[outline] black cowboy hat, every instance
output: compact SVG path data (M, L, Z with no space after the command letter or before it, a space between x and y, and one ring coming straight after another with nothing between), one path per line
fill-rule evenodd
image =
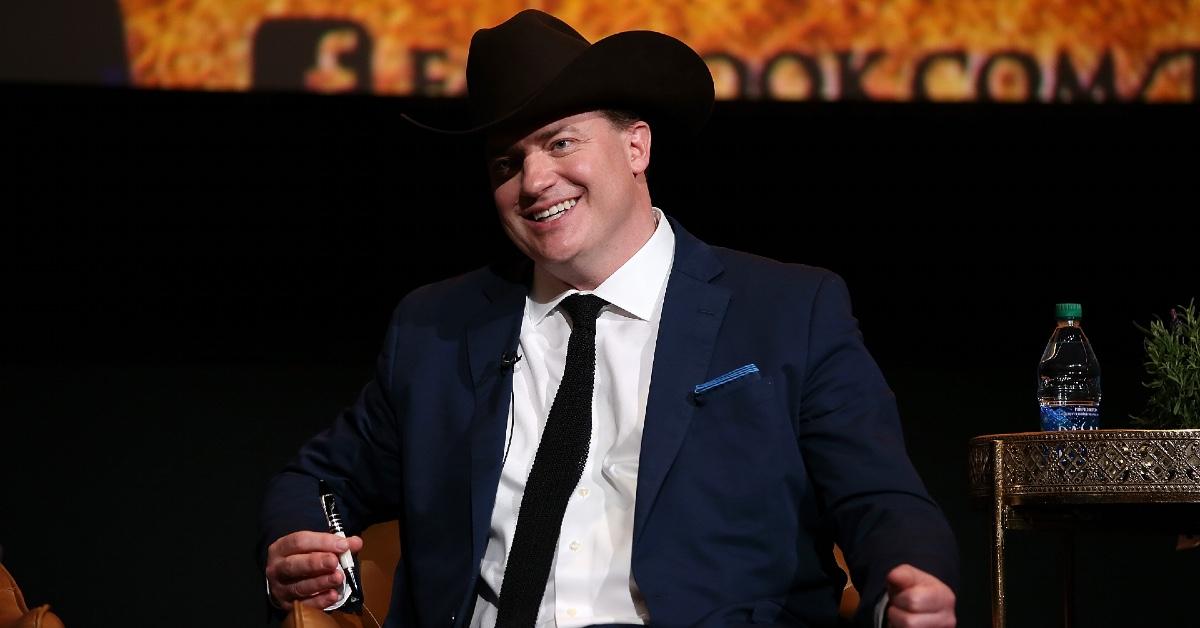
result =
M704 61L687 45L672 37L652 31L628 31L611 35L592 44L562 20L532 8L519 13L496 27L477 30L470 44L466 73L473 126L465 129L437 129L408 118L418 126L438 132L460 134L477 133L498 127L534 123L588 110L613 109L632 111L650 121L690 133L698 131L710 114L714 97L713 79Z

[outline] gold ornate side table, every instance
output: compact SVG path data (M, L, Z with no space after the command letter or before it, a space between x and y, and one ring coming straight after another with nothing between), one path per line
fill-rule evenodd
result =
M1005 532L1012 529L1064 529L1068 561L1064 586L1064 625L1070 627L1072 575L1070 534L1079 529L1200 534L1200 430L1098 430L1002 434L974 437L969 444L970 491L973 497L991 507L992 627L1005 627Z

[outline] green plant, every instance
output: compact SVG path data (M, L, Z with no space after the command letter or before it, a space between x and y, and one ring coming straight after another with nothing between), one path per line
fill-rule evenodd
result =
M1178 306L1170 311L1170 321L1166 323L1156 316L1148 328L1134 325L1145 334L1144 345L1146 354L1145 369L1148 380L1142 383L1150 392L1144 415L1140 417L1134 417L1137 422L1154 427L1200 428L1200 318L1193 299L1187 307Z

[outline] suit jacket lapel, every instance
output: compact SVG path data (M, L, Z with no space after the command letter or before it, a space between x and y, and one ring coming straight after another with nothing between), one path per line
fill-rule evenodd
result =
M497 274L483 287L488 303L467 328L467 347L475 399L475 410L470 432L472 551L472 565L477 566L482 558L490 528L490 522L500 475L507 418L512 391L512 368L501 369L500 358L504 352L516 351L528 285L528 264L521 269L508 278Z
M635 548L654 503L690 425L694 407L691 392L695 385L704 381L720 327L730 298L729 290L709 283L724 270L712 249L689 234L676 221L670 219L676 238L675 259L667 286L655 353L642 440L637 486L633 540Z

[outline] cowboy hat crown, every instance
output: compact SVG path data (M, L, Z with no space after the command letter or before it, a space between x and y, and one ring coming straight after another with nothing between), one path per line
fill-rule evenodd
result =
M468 51L467 82L473 126L462 130L432 129L448 133L476 133L504 125L530 123L594 109L631 110L651 121L694 134L708 118L713 103L714 91L712 76L700 55L674 37L651 31L626 31L609 36L592 44L561 19L531 8L494 27L476 31Z

